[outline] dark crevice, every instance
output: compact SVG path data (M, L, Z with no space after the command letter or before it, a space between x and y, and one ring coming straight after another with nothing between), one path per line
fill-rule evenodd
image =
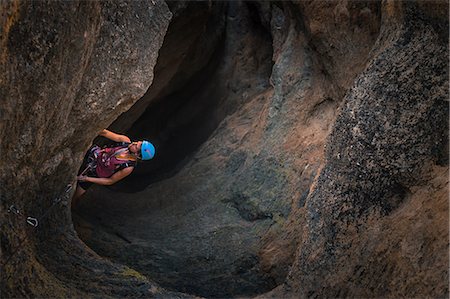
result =
M212 117L222 97L217 89L211 87L214 83L212 78L223 56L223 38L212 56L211 61L188 81L184 86L158 101L150 105L143 114L126 133L132 140L145 139L151 140L157 149L158 158L152 161L140 163L132 174L126 179L116 184L112 189L128 192L136 192L142 190L149 185L172 176L178 172L188 160L188 158L208 137L221 121Z

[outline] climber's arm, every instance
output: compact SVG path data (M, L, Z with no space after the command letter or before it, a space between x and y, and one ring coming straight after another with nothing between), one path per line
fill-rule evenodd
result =
M100 185L111 185L119 181L129 175L133 171L134 167L127 167L117 172L110 177L108 178L99 178L83 176L79 176L78 179L80 181L84 181L94 183Z
M126 142L130 143L131 141L129 137L112 132L106 129L103 129L99 134L99 135L109 139L116 142Z

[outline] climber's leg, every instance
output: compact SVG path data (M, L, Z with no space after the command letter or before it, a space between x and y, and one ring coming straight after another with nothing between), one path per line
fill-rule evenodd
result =
M78 183L77 186L77 187L75 192L72 198L71 205L72 209L76 207L78 204L82 195L86 192L86 190L82 188Z

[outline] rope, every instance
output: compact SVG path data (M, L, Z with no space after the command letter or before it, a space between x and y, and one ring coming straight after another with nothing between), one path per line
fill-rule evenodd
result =
M54 200L52 204L40 217L36 218L28 216L23 215L20 211L15 205L11 205L8 209L8 212L13 214L22 218L26 218L27 223L35 228L38 226L39 222L43 220L48 216L50 211L59 203L61 202L63 197L67 199L67 196L72 189L72 185L68 184L65 189L62 196L58 197ZM4 267L10 262L15 255L21 251L21 247L28 238L28 233L21 240L20 238L19 244L12 249L12 253L5 262L2 263L1 266ZM20 235L14 228L14 226L11 226L12 231L17 235ZM7 279L11 278L9 275Z

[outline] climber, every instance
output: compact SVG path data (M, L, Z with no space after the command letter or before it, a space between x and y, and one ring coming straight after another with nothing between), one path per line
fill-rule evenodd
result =
M111 140L117 143L110 147L106 147L102 149L96 145L91 146L85 156L77 177L78 184L72 200L72 207L76 206L80 198L92 184L105 185L111 185L131 174L138 160L149 160L153 158L155 154L155 147L148 141L131 142L130 138L124 135L117 134L108 130L104 129L99 135Z

